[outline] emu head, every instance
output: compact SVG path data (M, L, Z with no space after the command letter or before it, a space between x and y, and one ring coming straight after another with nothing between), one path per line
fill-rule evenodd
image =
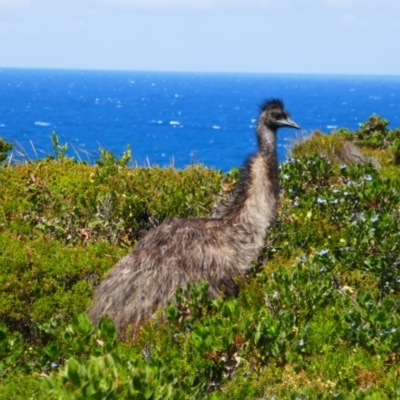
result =
M266 101L261 107L260 122L269 128L275 131L281 127L288 127L298 129L300 129L300 126L296 124L293 120L291 120L289 112L285 110L284 105L282 101L278 99L272 99Z

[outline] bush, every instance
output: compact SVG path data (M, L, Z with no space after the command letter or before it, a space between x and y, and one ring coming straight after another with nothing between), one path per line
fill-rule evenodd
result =
M400 129L394 129L390 130L388 129L389 121L376 115L372 115L369 120L361 124L359 130L352 132L345 128L337 130L334 134L336 135L352 141L357 145L377 149L382 149L391 148L395 164L400 164Z
M1 137L0 140L0 164L1 164L6 160L8 155L7 153L12 150L13 147L12 144L5 142Z
M398 398L400 388L398 384L400 344L400 254L399 227L400 181L398 167L391 161L379 168L364 158L363 150L389 159L396 145L397 130L388 131L386 121L377 119L360 128L363 133L359 161L353 162L342 157L343 146L357 137L346 131L329 136L319 133L293 147L291 159L281 165L281 201L276 223L269 233L262 253L240 288L238 298L211 300L207 295L207 283L193 283L177 291L175 302L166 308L167 321L147 322L133 342L119 342L112 321L103 318L98 326L93 326L85 313L94 289L114 263L130 250L142 233L173 215L190 218L209 214L214 204L231 190L238 177L237 169L226 175L197 165L180 171L169 168L128 168L129 150L120 159L103 150L96 166L78 163L59 153L58 160L47 159L0 169L0 293L0 398L48 398L93 399L113 398L232 399L255 398Z

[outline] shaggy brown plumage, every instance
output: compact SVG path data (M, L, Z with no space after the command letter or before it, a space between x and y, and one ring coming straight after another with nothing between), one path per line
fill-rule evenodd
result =
M177 218L169 219L147 234L138 244L135 250L118 262L98 288L89 315L96 324L105 313L113 320L119 332L120 338L125 338L128 327L130 333L135 336L141 324L144 320L152 317L160 306L165 306L168 300L172 299L177 287L185 287L189 281L209 281L209 294L215 298L223 290L226 295L231 296L237 293L236 278L243 278L251 263L262 249L266 232L274 221L279 192L278 169L278 162L276 150L276 131L280 127L300 128L291 119L280 100L271 100L262 105L257 127L258 149L257 153L250 157L242 169L241 177L230 199L218 207L210 218L202 218L185 220Z

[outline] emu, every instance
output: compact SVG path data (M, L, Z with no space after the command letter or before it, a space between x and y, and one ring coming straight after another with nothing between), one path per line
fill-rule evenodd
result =
M274 222L279 194L278 163L276 148L276 133L279 127L301 128L290 117L281 100L274 99L264 102L261 108L256 130L258 145L258 151L248 159L242 169L240 179L231 196L226 203L219 205L209 218L186 219L174 218L169 219L145 235L137 245L135 250L116 263L108 275L96 290L94 301L89 311L89 317L96 324L105 313L115 323L121 339L126 338L127 332L133 337L137 335L140 325L147 319L152 318L159 307L165 306L168 301L172 299L177 288L186 286L189 281L209 281L209 296L216 297L222 293L226 296L235 296L238 290L237 279L243 279L252 262L262 249L268 228Z

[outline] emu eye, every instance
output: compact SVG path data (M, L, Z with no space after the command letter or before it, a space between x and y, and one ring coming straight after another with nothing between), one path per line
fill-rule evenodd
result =
M282 115L278 112L272 112L272 117L275 119L280 119Z

